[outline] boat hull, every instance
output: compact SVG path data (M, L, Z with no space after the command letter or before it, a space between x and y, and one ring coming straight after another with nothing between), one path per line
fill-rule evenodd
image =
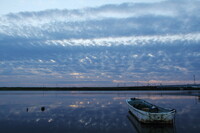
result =
M168 125L164 124L146 124L139 122L131 112L128 112L127 117L130 122L136 130L139 133L175 133L175 125L173 124L166 124Z
M155 113L148 112L140 110L134 107L130 104L129 103L130 99L126 100L127 103L130 111L140 122L145 123L165 123L172 124L174 121L175 114L175 110L171 110L167 112Z

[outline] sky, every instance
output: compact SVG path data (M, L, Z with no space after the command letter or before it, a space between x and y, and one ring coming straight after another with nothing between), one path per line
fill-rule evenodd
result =
M94 7L111 4L131 3L150 3L164 1L162 0L150 0L152 1L146 0L101 0L97 1L93 0L77 0L76 2L73 0L34 0L1 0L0 10L0 14L5 14L17 12L38 11L46 10L51 9L79 9L83 8Z
M100 1L88 0L81 0L77 2L70 0L46 0L42 1L16 0L14 2L10 0L1 0L0 11L0 86L5 87L12 87L43 86L50 87L54 86L61 87L78 87L95 86L99 87L112 86L152 85L179 84L194 84L194 74L196 79L195 83L200 83L199 77L200 71L200 14L199 0L151 0L151 3L147 0L117 0L104 0Z

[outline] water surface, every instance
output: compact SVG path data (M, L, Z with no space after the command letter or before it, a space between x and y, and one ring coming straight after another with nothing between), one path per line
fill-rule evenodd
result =
M129 133L180 133L185 132L198 133L200 130L200 91L167 91L163 92L157 91L93 91L95 92L87 91L17 91L0 91L0 132L4 132L9 133L13 132L28 133L42 133L46 132L51 133L62 133L66 132L75 133L82 132L88 133L92 132L99 133L109 133L113 132L118 133L124 132ZM128 108L124 100L131 97L135 97L144 99L154 104L164 107L173 108L177 110L175 121L174 125L144 125L140 123L128 112Z

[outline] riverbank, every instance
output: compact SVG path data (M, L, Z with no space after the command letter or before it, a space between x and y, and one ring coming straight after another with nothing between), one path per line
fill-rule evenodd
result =
M196 87L188 86L190 87L184 86L130 86L128 87L0 87L0 91L149 91L147 90L152 91L150 90L164 91L182 90L200 90L200 87Z

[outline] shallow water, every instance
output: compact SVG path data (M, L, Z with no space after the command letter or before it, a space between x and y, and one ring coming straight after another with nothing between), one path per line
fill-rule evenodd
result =
M75 133L82 132L88 133L92 132L99 133L112 132L119 133L123 132L130 133L180 133L184 132L199 133L200 129L200 91L174 91L170 92L146 91L93 91L95 92L87 91L32 91L0 91L0 132L4 132L9 133L13 132L28 133L42 133L46 132L51 133L62 133L66 132ZM135 97L147 100L149 102L164 107L173 108L177 111L174 125L145 125L141 124L128 112L128 108L124 100L131 97Z

